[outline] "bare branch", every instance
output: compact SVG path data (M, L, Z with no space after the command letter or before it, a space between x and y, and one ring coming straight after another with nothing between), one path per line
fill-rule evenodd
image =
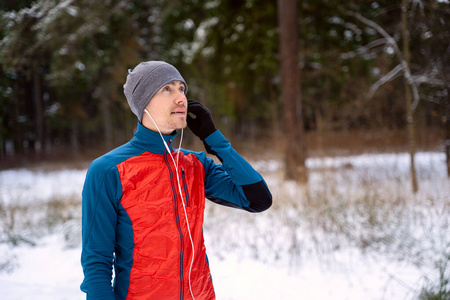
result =
M371 42L366 45L359 48L355 51L352 51L344 53L341 56L342 59L352 58L356 56L356 55L360 55L370 50L371 49L379 46L388 43L387 39L383 38L382 38Z
M444 87L446 86L446 84L443 80L435 78L425 75L414 75L416 76L412 76L417 85L425 84L429 84L428 85Z
M397 77L397 75L401 70L402 72L403 66L400 64L399 64L392 70L387 74L385 75L374 84L372 86L370 89L368 97L371 98L372 98L374 94L379 87L385 83Z
M425 96L424 100L428 102L437 104L441 104L441 98L439 98L432 96Z
M391 45L402 66L403 74L411 88L412 93L414 101L413 100L412 107L413 111L415 110L420 100L418 91L417 86L413 78L408 64L407 63L394 38L385 31L381 26L374 22L364 17L360 13L349 12L348 14L356 18L368 26L374 29L387 40L387 43Z

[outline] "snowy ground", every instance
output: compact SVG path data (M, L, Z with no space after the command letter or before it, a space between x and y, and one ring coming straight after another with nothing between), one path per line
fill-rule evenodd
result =
M339 158L309 159L307 163L310 170L309 189L283 181L278 161L258 161L253 165L263 173L274 196L274 206L267 212L256 215L208 204L206 212L205 235L212 273L218 300L280 299L416 299L423 286L436 281L439 275L435 264L445 262L445 255L450 255L450 237L447 232L450 221L450 181L446 178L444 156L440 153L420 153L416 156L420 190L416 196L410 193L408 174L408 156L404 154L365 155ZM83 277L80 264L79 221L79 198L86 170L43 171L20 169L0 172L0 243L0 287L3 300L84 299L85 295L78 290ZM65 199L71 203L57 214L52 208L57 206ZM16 237L16 246L3 242L12 236ZM12 223L16 227L9 236L5 234Z
M256 299L366 299L411 299L410 286L403 286L417 283L420 275L414 268L399 263L394 265L387 261L381 261L374 258L361 256L358 252L346 251L336 257L336 265L327 269L316 261L310 261L297 271L262 263L255 260L242 260L234 255L224 258L210 257L217 297L218 300ZM39 246L33 247L20 247L13 252L18 258L16 269L10 274L1 273L0 278L0 288L2 292L2 299L13 300L42 300L46 299L71 300L84 299L85 295L78 290L82 279L82 271L79 263L80 249L65 249L62 239L56 234L42 239Z

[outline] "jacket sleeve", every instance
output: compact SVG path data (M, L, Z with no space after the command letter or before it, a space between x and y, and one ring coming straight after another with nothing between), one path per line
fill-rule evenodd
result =
M105 166L98 162L94 161L89 168L86 177L82 194L82 247L81 262L83 269L84 279L81 285L81 290L86 293L86 299L107 300L113 300L115 299L111 282L114 256L115 230L117 222L117 202L121 189L119 175L115 166L105 170Z
M223 164L215 164L213 160L209 158L206 159L205 168L205 192L207 198L216 203L231 207L241 208L250 212L261 212L269 208L272 203L272 196L265 182L260 174L240 155L234 150L229 142L218 129L204 140L205 142L218 157Z

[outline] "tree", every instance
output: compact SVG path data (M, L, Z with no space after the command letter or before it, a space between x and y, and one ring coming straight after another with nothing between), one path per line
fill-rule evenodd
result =
M415 107L412 98L411 91L411 87L414 87L415 83L414 83L410 73L404 72L404 82L405 94L407 110L407 119L409 139L410 168L411 182L413 191L415 194L418 190L418 185L415 166L416 138L415 117L414 113ZM407 5L406 0L402 0L402 11L401 15L402 31L403 47L404 63L409 69L410 61L409 36L408 28L407 15ZM407 68L404 65L403 68Z
M244 0L183 2L179 0L115 0L105 1L9 0L2 3L0 17L0 146L5 154L14 139L15 149L32 149L42 132L37 123L43 124L46 147L78 149L83 147L96 148L104 145L108 148L127 140L136 123L124 100L122 88L128 70L143 60L164 59L178 67L189 84L189 96L200 100L210 107L221 130L229 131L230 139L265 142L278 135L284 112L279 94L283 92L280 77L279 27L276 2ZM290 111L301 111L305 130L342 131L379 128L402 129L407 125L402 82L392 80L405 71L397 56L386 51L392 49L390 42L371 27L346 14L351 10L373 21L390 34L396 44L401 41L400 5L387 0L366 1L297 1L297 22L292 25L302 29L296 32L299 49L297 64L301 77L297 80L302 96L296 100L302 103ZM448 93L449 49L449 5L440 1L415 0L409 3L408 18L411 58L411 76L418 87L412 90L413 104L417 104L416 95L422 100L417 108L417 124L436 128L439 121L449 125ZM365 93L377 79L373 87L375 101L367 101ZM33 101L33 90L42 107L42 118ZM299 139L290 135L290 143ZM352 52L362 55L346 56ZM450 158L450 141L447 150Z
M381 35L383 36L383 40L377 41L376 46L379 43L385 43L391 45L400 63L392 70L373 85L368 97L372 97L376 90L384 83L393 79L401 71L404 77L405 97L407 110L407 114L406 118L408 126L410 163L410 173L413 192L418 192L418 185L416 176L415 165L416 137L414 117L414 112L420 100L417 85L412 76L410 68L409 48L406 18L406 4L405 0L402 0L402 14L401 18L402 22L403 52L401 51L394 38L385 31L381 26L357 13L350 13L362 22L377 31ZM414 96L414 102L412 99Z
M15 83L30 85L34 92L35 112L24 114L37 120L36 125L27 129L33 136L37 136L39 144L43 144L44 132L54 140L62 139L63 144L69 143L68 136L73 149L78 149L80 141L89 144L99 144L99 136L103 137L106 148L111 148L129 137L131 130L125 136L116 133L116 128L130 127L125 124L133 121L125 116L123 107L125 103L122 88L128 69L149 56L156 57L150 49L156 44L150 42L144 44L144 38L149 39L152 35L152 26L148 16L153 13L154 1L113 0L104 3L81 0L76 2L51 0L33 2L30 7L15 11L2 12L0 20L3 24L0 45L0 64L2 71L7 73L11 79L7 84L16 95L20 92L15 88ZM18 116L9 116L5 123L17 123ZM17 102L23 103L28 100L26 95ZM140 30L144 25L147 31ZM44 104L43 95L47 97Z
M450 21L450 4L439 1L426 1L420 5L416 11L415 16L416 22L411 24L412 29L411 31L413 40L412 43L416 46L411 50L419 49L420 53L416 56L417 64L422 67L421 72L414 77L416 81L421 87L421 97L429 103L438 108L436 114L440 116L443 131L444 151L446 156L447 176L450 177L450 80L447 75L450 71Z
M360 14L351 12L349 14L355 17L364 24L377 31L383 38L372 42L361 48L361 52L365 52L381 45L389 45L397 58L399 64L374 84L370 90L369 97L373 96L380 86L396 78L399 73L403 75L405 92L406 108L406 120L408 128L409 142L411 182L413 191L417 193L418 187L414 159L416 148L415 112L419 104L421 97L428 101L430 97L426 95L428 88L419 89L420 85L432 86L431 91L436 92L436 88L444 91L438 100L442 107L445 137L445 146L448 174L450 174L450 149L447 145L449 144L450 129L446 121L449 108L445 105L448 101L448 84L445 76L447 67L445 62L449 49L448 42L441 43L446 40L442 35L448 35L447 31L439 26L446 25L444 16L449 14L449 4L426 3L429 11L433 12L434 18L429 15L425 17L425 7L423 2L412 2L409 10L407 0L402 0L401 11L401 33L403 44L403 52L399 47L395 38L391 35L380 25L364 17ZM415 20L414 26L418 32L409 31L408 19L413 17L413 12L416 8L417 3L421 5L419 10L423 20ZM412 68L409 40L414 38L416 57L415 65L419 66L417 73L413 75ZM437 26L431 26L429 20L437 18L441 24ZM434 40L431 44L435 47L426 47L427 40ZM430 38L434 35L439 38L435 40ZM437 7L441 8L438 13ZM432 51L426 48L433 48Z
M306 155L306 142L305 138L302 118L300 80L300 70L298 61L299 51L298 47L297 18L297 5L296 0L278 0L278 10L280 49L281 96L283 107L285 143L285 170L287 179L295 180L303 183L307 181L307 170L305 165Z
M279 103L277 74L278 66L277 53L278 49L276 3L272 1L257 2L242 0L226 1L192 2L188 5L174 5L174 10L166 15L163 24L164 48L169 49L162 53L164 59L178 66L188 82L190 97L196 97L211 108L220 129L228 131L230 138L236 137L242 139L251 140L270 139L273 120L277 120Z
M31 83L30 86L32 90L32 103L34 108L32 132L35 153L40 153L45 146L44 135L44 116L42 92L42 77L41 73L46 61L50 54L42 47L36 46L37 40L35 28L36 24L45 16L46 12L41 11L39 5L35 5L30 9L24 9L17 13L13 12L8 14L3 14L2 18L5 25L11 29L7 36L0 41L0 56L3 67L6 72L14 74L15 77L22 77L27 81Z

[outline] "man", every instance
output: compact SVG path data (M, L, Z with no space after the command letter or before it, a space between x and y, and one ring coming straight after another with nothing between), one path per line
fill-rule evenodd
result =
M253 212L260 212L270 208L272 197L263 179L231 146L214 124L209 110L199 103L186 98L188 86L176 68L165 62L151 61L141 63L129 72L123 91L131 108L138 118L137 131L130 141L93 161L88 170L82 194L82 264L85 278L80 288L87 294L87 299L188 299L207 300L215 298L202 232L205 203L205 197L216 203ZM223 163L217 164L203 152L195 152L182 149L174 150L172 144L177 129L183 129L187 125L204 143L208 152L215 154Z

